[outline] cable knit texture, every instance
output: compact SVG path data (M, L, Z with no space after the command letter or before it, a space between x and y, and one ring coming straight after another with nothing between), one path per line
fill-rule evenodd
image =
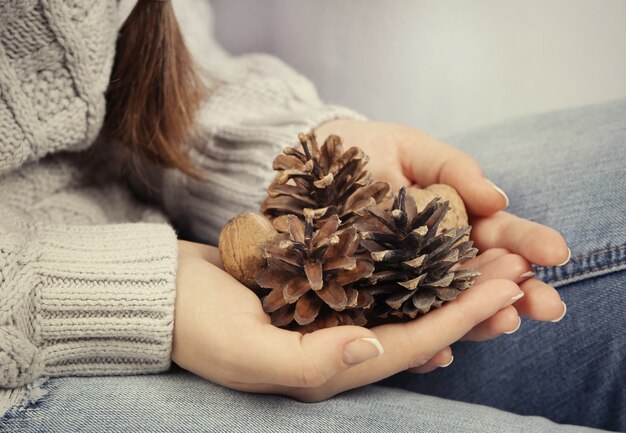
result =
M237 212L257 208L273 175L271 161L284 146L296 144L296 135L335 117L361 117L347 109L322 104L310 82L277 60L261 54L230 58L211 38L211 14L206 0L189 0L173 3L188 44L213 91L198 117L199 137L190 155L209 180L201 182L188 178L177 171L146 167L156 194L134 179L123 178L111 146L97 138L104 118L104 96L111 69L118 26L132 7L132 0L25 0L0 3L0 416L46 376L152 373L169 369L174 310L177 241L171 222L189 238L215 243L221 226ZM137 192L156 201L166 213L137 200Z

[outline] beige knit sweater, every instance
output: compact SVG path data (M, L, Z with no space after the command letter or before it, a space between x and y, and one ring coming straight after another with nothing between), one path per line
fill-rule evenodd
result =
M207 182L192 181L175 170L149 169L152 182L160 188L153 196L161 205L161 211L138 200L136 193L147 193L136 181L133 193L126 178L109 164L108 145L100 139L97 152L93 148L104 118L104 94L110 75L117 29L130 7L115 0L79 1L56 0L0 2L0 413L24 399L29 385L43 376L153 373L169 369L174 310L177 251L176 234L171 224L190 238L214 243L222 225L237 212L257 206L272 175L271 160L284 146L295 144L296 134L335 117L358 117L348 110L322 104L310 82L277 60L262 54L231 58L211 39L210 10L205 0L174 2L188 45L210 79L215 91L204 106L198 120L203 135L192 151L192 159L207 172Z

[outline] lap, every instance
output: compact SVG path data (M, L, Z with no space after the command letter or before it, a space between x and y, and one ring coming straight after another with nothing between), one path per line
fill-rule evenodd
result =
M559 423L582 425L621 431L626 427L626 373L623 368L626 362L626 344L625 325L626 298L623 294L625 275L621 272L573 283L560 287L559 292L568 306L568 312L560 323L547 323L523 319L520 329L512 335L504 335L486 342L458 342L451 347L456 359L449 367L424 375L402 373L385 380L382 384L440 397L489 406L519 414L543 416Z
M484 406L448 401L401 390L375 386L370 386L348 392L321 403L309 404L278 396L248 394L235 391L210 383L175 367L165 374L149 376L62 378L49 381L49 395L28 411L10 415L0 422L0 427L8 427L8 431L45 431L51 433L65 431L138 431L189 432L199 431L294 432L382 431L407 432L423 431L434 432L460 431L481 433L502 432L589 431L571 426L560 426L540 417L522 417Z
M555 268L537 268L537 277L556 287L568 306L568 313L562 321L556 324L526 320L515 334L502 336L486 343L461 342L454 345L455 361L450 367L425 376L398 375L384 383L433 395L492 406L518 413L544 416L559 422L600 426L615 429L626 429L626 377L622 368L626 361L626 297L623 292L626 280L626 189L624 185L626 158L626 100L520 119L446 140L474 156L484 168L486 175L508 193L511 203L507 211L552 227L561 232L572 250L572 258L566 266Z
M539 269L539 277L556 286L591 277L626 269L626 99L612 102L522 118L449 138L448 142L472 155L479 161L487 176L506 191L511 201L508 211L519 216L553 227L563 235L572 251L572 258L567 265L559 268Z
M480 344L461 342L454 345L455 361L451 367L424 376L398 375L384 383L413 391L497 407L523 414L542 415L564 423L599 425L608 428L624 428L624 373L618 369L625 362L624 313L626 307L623 292L626 263L626 217L623 181L625 160L626 100L525 119L447 140L478 158L487 175L511 196L510 212L553 227L563 234L572 250L572 261L562 268L540 269L538 276L558 287L568 307L568 315L557 324L526 321L517 333ZM558 432L562 428L541 417L523 417L480 405L456 402L394 388L370 386L348 392L322 403L307 404L277 396L244 394L215 385L175 368L164 375L144 376L52 379L49 383L49 394L34 405L0 419L0 426L12 431L272 431L369 431ZM568 425L562 431L585 431Z

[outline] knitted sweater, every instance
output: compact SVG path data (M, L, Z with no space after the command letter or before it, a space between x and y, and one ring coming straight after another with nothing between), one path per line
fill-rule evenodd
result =
M322 104L310 82L277 60L265 55L229 56L211 39L211 13L205 0L173 2L188 45L214 89L198 118L201 135L190 156L206 172L207 180L199 183L176 171L147 167L152 184L159 188L151 196L162 206L158 210L136 196L148 192L136 181L127 179L111 162L108 143L99 138L97 147L93 145L102 126L105 105L104 96L112 64L117 28L130 8L124 1L100 0L93 2L58 0L27 0L0 4L0 413L24 398L30 385L42 376L154 373L169 369L174 312L178 238L171 224L190 238L214 243L223 224L238 211L257 208L272 175L271 160L284 146L296 144L296 135L334 117L359 117L348 110Z

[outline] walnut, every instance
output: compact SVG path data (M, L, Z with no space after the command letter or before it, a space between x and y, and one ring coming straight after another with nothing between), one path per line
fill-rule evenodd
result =
M254 279L255 275L268 265L263 255L263 247L274 239L277 233L269 219L259 214L248 212L239 214L230 220L222 229L219 239L219 251L225 270L250 289L255 289L259 288Z
M435 184L422 189L411 187L407 189L407 193L415 199L418 210L423 209L430 201L436 197L440 197L444 200L449 202L450 209L447 213L438 229L439 234L445 228L463 227L468 225L468 216L463 201L460 196L453 187L443 184Z

